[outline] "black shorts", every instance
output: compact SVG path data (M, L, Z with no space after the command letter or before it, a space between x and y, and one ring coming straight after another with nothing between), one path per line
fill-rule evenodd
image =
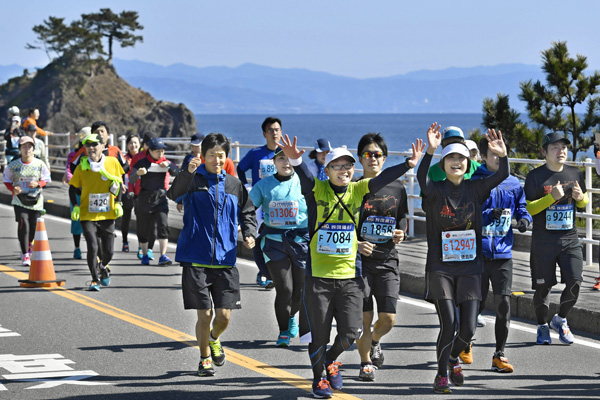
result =
M262 241L261 245L264 256L270 260L277 261L284 259L289 259L293 265L302 269L306 269L306 262L308 251L308 242L305 241L299 242L285 238L280 242L265 237Z
M337 334L348 339L358 339L362 331L362 310L364 283L362 278L342 279L318 278L307 276L304 288L301 318L306 320L301 322L301 331L306 327L310 333L310 341L317 345L325 345L329 342L333 318L335 318L337 326ZM301 332L304 336L308 332ZM303 337L302 342L307 340Z
M485 282L488 280L491 282L494 295L506 295L510 296L512 293L512 279L513 263L511 258L507 259L493 259L495 260L484 259L484 272L482 275L482 281Z
M241 309L239 276L239 272L237 268L220 268L194 267L190 265L184 265L182 273L182 286L184 305L184 309L197 309L204 310L213 308L213 303L215 309Z
M385 313L396 314L396 307L399 296L400 282L400 277L397 269L381 269L371 268L368 264L377 263L377 260L374 261L365 257L362 258L363 268L363 276L365 283L365 297L363 301L363 312L374 311L374 305L373 296L377 304L377 311Z
M441 272L434 271L432 272L426 272L426 287L425 300L454 300L456 304L471 300L476 300L481 301L482 297L481 292L481 283L482 279L481 274L471 275L449 275Z
M530 262L532 281L532 289L536 289L540 286L552 287L557 284L556 273L556 265L559 265L561 276L561 283L565 283L568 280L583 281L583 259L582 244L576 239L559 240L550 242L551 241L532 240Z

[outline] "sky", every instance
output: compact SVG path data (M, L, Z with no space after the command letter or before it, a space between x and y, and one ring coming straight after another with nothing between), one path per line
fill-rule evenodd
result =
M452 67L467 67L513 63L541 65L541 51L550 47L553 41L566 41L571 55L580 54L587 56L590 69L600 69L600 0L569 2L563 0L527 1L436 0L424 1L389 0L305 0L297 2L278 0L226 0L222 1L144 0L91 1L53 0L29 0L24 3L14 1L2 3L0 65L18 64L28 68L45 66L49 60L43 50L25 50L25 44L37 40L31 28L50 16L63 17L67 23L87 13L108 7L114 12L129 10L138 11L144 40L133 48L114 48L114 57L129 60L138 60L164 65L179 63L200 67L213 66L236 67L247 62L281 68L302 68L358 78L385 77L424 69L437 70Z

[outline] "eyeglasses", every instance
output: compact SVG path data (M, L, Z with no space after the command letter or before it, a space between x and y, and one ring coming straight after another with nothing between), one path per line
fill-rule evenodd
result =
M362 153L362 157L368 159L373 158L371 157L378 159L383 157L383 153L380 151L373 152L367 151L366 151Z
M95 147L100 143L98 142L86 142L85 145L87 147Z
M349 170L353 168L355 164L349 163L345 164L341 164L331 165L328 167L336 171L345 170Z

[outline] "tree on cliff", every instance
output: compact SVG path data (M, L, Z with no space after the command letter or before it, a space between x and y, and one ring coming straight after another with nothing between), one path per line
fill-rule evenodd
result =
M118 41L122 47L132 47L139 41L143 41L143 37L132 32L143 29L143 26L138 23L138 13L134 11L124 11L119 14L115 14L109 8L103 8L99 13L83 14L81 19L73 21L69 26L64 23L64 18L60 18L51 16L41 24L33 27L33 31L37 34L37 44L27 44L26 49L43 49L51 61L53 60L52 53L58 58L84 55L88 61L106 54L102 44L102 38L106 37L108 42L108 62L112 62L113 50L113 42Z
M572 143L571 150L575 161L579 151L588 149L593 143L592 131L600 125L600 99L597 95L600 88L600 73L596 71L588 77L583 73L588 66L586 57L578 54L575 59L570 56L565 42L553 42L552 47L542 52L542 68L546 75L546 83L527 81L520 84L521 89L520 100L525 101L529 119L536 126L530 127L520 121L518 113L509 107L508 96L499 94L496 100L485 98L483 105L483 123L486 128L500 129L504 133L510 147L517 157L538 158L541 138L545 132L562 132Z

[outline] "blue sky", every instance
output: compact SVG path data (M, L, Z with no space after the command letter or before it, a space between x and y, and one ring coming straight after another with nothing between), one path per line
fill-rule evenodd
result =
M424 69L438 69L510 63L540 64L540 52L550 47L553 41L567 41L572 56L578 53L587 56L591 69L600 69L600 0L586 0L572 2L551 0L541 1L440 1L406 1L306 0L298 2L257 0L194 1L168 0L73 1L69 0L30 0L26 2L3 2L2 9L0 65L17 64L29 67L45 65L48 61L44 52L24 49L25 43L35 41L35 36L31 29L49 16L64 17L69 22L84 13L95 12L104 7L120 12L125 9L139 11L145 41L132 49L115 48L115 58L134 59L165 65L180 63L196 66L237 66L247 62L282 68L302 68L361 78L389 76Z

